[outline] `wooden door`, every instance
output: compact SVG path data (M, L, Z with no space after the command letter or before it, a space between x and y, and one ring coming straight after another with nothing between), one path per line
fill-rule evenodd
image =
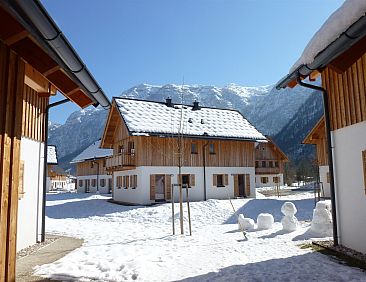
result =
M240 197L244 197L246 196L245 193L245 181L244 176L246 175L242 174L238 174L238 189L239 195Z
M85 182L85 193L89 193L90 191L90 179L86 179Z
M245 195L246 197L250 197L251 194L250 189L251 191L250 186L250 174L245 174Z
M151 174L153 175L150 175L150 200L155 200L155 175Z

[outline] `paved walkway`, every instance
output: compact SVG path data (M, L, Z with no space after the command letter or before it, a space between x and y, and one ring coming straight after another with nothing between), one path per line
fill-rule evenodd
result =
M33 281L56 281L54 280L46 279L41 277L33 276L33 268L37 265L41 265L53 262L63 257L70 252L81 246L84 240L69 237L57 236L57 240L29 255L21 258L17 260L16 268L17 267L16 281L26 282ZM49 235L50 238L53 235Z

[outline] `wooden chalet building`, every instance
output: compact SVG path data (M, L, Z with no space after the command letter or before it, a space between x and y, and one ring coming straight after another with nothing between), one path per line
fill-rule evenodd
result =
M76 164L77 175L76 182L77 193L93 193L97 192L106 194L107 193L111 193L112 189L112 176L108 172L106 166L106 158L113 155L112 149L100 149L100 140L98 140L85 149L84 151L74 158L71 162Z
M68 180L67 173L60 167L58 165L57 151L56 146L50 145L48 145L47 148L47 187L46 191L48 192L54 190L62 190L66 189L67 184Z
M106 159L106 168L113 176L113 198L117 201L136 204L147 204L171 199L171 185L181 183L189 186L190 200L197 201L213 198L224 199L231 197L255 197L255 186L254 182L255 172L255 146L258 141L266 143L266 138L251 125L238 111L200 107L197 101L192 106L184 105L174 105L169 98L165 103L114 97L100 147L113 149L113 156ZM179 159L181 159L182 169L179 175ZM178 187L175 193L175 200L178 200Z
M304 139L303 144L311 144L316 145L316 152L317 164L319 168L319 179L321 187L322 195L324 197L330 197L330 188L329 167L327 149L327 145L325 125L324 117L322 117Z
M44 161L47 151L45 147L49 97L55 94L57 90L69 99L81 107L100 104L105 107L109 106L108 100L60 30L39 1L34 0L24 1L10 1L0 0L0 145L0 274L0 281L15 281L15 272L16 252L21 249L44 239L44 209L45 185L44 187L46 165Z
M324 116L328 158L333 221L333 234L335 244L340 244L366 254L366 251L366 114L366 1L352 1L346 0L338 10L334 12L314 36L305 49L303 54L287 75L278 83L277 88L292 87L296 84L321 91L324 98ZM319 73L321 76L322 88L311 86L303 81L306 77L313 81Z
M288 162L288 158L284 152L269 138L267 136L268 142L266 143L260 143L256 146L255 155L255 181L256 187L271 187L279 185L281 186L284 185L284 163Z

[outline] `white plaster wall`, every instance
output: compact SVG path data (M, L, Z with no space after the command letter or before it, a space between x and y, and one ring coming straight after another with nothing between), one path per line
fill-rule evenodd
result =
M17 234L17 250L20 250L34 244L40 240L42 222L42 214L43 176L43 150L44 144L27 138L21 138L21 147L20 158L24 163L24 197L18 201L18 211Z
M264 174L262 175L255 175L255 180L256 178L255 184L257 188L264 187L273 187L279 184L275 183L274 184L273 177L280 177L280 183L279 183L282 187L284 184L284 179L283 174ZM268 177L268 183L261 183L261 177Z
M92 179L98 180L97 179L97 175L89 175L85 176L77 176L76 185L78 194L79 193L85 193L86 184L85 186L85 180L88 179L90 180L89 192L92 193L96 193L97 191L97 182L95 186L92 186ZM98 176L99 182L99 193L104 194L109 194L108 179L110 179L113 177L110 175L100 175ZM100 182L101 179L105 179L105 187L101 187ZM83 185L81 186L79 186L79 180L83 180Z
M114 183L116 183L116 176L133 175L137 175L137 185L136 189L127 188L129 189L118 189L114 187L114 200L122 202L147 205L156 201L150 201L150 174L170 174L172 177L172 184L176 184L178 175L178 167L157 167L147 166L145 167L139 167L134 170L114 172ZM250 174L251 190L251 197L255 197L254 174L254 167L206 167L206 183L207 199L226 199L229 197L234 197L234 185L233 174ZM189 187L189 197L190 201L199 201L204 200L204 190L203 167L182 167L182 174L195 174L195 186ZM213 187L213 174L228 174L228 186L224 187ZM176 186L174 193L174 200L179 202L179 188ZM183 189L183 200L186 201L186 191Z
M362 151L366 149L366 122L356 124L332 132L334 149L335 174L336 186L336 192L339 238L341 244L360 252L366 253L366 198L364 183L364 177L362 159Z
M323 184L323 189L325 198L326 197L330 197L330 183L326 182L328 181L327 176L328 171L329 173L329 166L319 166L319 174L320 182L324 183Z

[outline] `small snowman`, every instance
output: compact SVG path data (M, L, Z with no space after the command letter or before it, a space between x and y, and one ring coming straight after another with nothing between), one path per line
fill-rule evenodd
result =
M247 230L253 230L255 225L254 224L254 220L250 218L245 218L243 214L240 214L238 217L238 229L242 231Z
M291 202L286 202L282 205L281 210L281 211L284 215L284 216L281 221L283 228L283 230L290 232L294 231L296 230L298 225L298 221L295 215L297 212L296 206Z
M314 233L316 233L323 236L331 236L332 234L332 222L331 211L330 213L331 208L330 203L326 201L319 201L316 205L316 207L313 212L313 217L310 230Z

